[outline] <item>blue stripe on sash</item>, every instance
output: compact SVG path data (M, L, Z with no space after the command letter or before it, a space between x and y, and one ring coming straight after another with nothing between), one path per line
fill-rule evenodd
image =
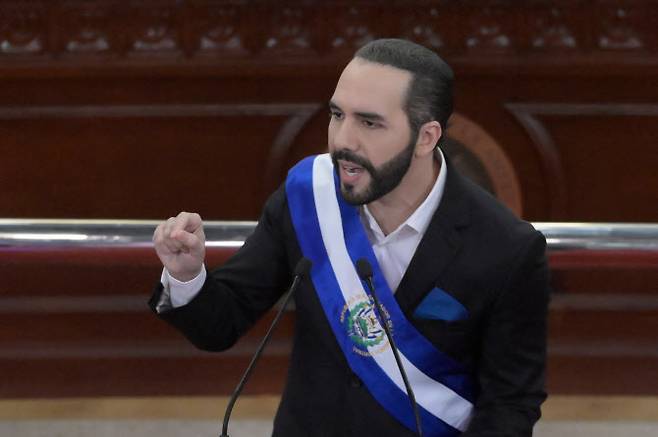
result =
M375 399L394 417L410 430L415 430L415 421L407 395L394 384L386 374L372 358L356 354L352 352L353 343L340 321L340 315L346 302L339 291L339 286L324 246L315 207L312 184L313 164L315 157L309 157L300 162L290 171L286 184L286 191L290 213L300 246L304 255L312 261L311 277L317 294L320 300L336 338L351 368L363 381ZM459 431L451 427L419 405L425 436L447 437L459 435ZM371 265L378 266L372 252ZM406 356L415 361L415 352ZM398 305L385 305L389 311ZM350 219L349 231L354 225ZM379 282L383 277L378 270ZM355 255L350 251L350 258ZM434 371L427 374L431 377Z
M394 334L400 351L424 373L431 378L442 383L465 399L473 403L475 399L475 389L471 378L467 377L467 371L465 367L437 349L408 322L399 307L378 264L376 257L361 222L357 208L347 203L339 192L337 196L341 214L346 244L350 257L354 264L361 257L367 258L373 268L373 281L378 298L390 314L395 330Z

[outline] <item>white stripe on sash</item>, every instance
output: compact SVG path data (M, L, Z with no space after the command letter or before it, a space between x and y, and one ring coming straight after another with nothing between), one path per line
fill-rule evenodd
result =
M367 299L367 294L353 264L346 247L338 201L335 194L333 165L329 154L317 156L313 164L313 192L322 238L331 264L345 301L349 302L353 298ZM418 403L429 412L454 428L464 432L470 421L473 405L446 386L430 378L421 371L401 353L399 354ZM390 348L380 353L375 353L370 346L369 351L377 364L401 391L407 393L393 354Z

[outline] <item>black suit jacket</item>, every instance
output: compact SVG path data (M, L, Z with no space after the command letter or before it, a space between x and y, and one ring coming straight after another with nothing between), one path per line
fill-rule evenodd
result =
M463 436L529 436L540 415L540 405L545 398L544 385L548 280L544 237L527 223L519 220L487 193L459 175L449 164L443 198L396 292L396 300L411 323L442 351L462 363L473 372L480 389L471 424ZM287 381L274 424L274 436L292 437L297 436L411 436L415 435L389 416L350 369L334 337L311 281L305 280L296 294L296 325ZM295 236L283 186L269 198L257 227L241 249L224 265L210 273L201 291L189 304L158 315L178 329L196 346L205 350L218 351L228 348L279 299L291 280L292 270L302 255ZM452 321L413 318L414 311L428 292L438 286L458 300L469 312L466 320ZM159 286L149 304L154 310L162 292Z

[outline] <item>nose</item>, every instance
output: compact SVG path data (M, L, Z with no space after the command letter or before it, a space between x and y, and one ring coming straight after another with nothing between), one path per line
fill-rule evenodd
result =
M358 150L358 138L355 126L353 124L349 119L345 119L335 123L330 123L329 130L329 141L333 146L333 150L340 150L345 149L354 150Z

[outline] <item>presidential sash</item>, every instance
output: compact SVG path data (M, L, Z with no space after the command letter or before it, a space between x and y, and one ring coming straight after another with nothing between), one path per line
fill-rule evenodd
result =
M294 228L303 254L312 261L311 278L330 325L352 371L358 375L375 399L395 418L412 431L416 429L415 419L404 384L389 344L375 311L372 301L355 269L355 261L364 256L373 267L373 280L389 326L399 349L400 356L419 407L424 435L437 437L456 436L466 429L471 418L475 393L474 383L464 367L440 351L418 332L402 313L378 265L376 258L359 217L358 209L346 203L340 194L337 177L330 156L326 154L304 159L290 170L286 183L286 194Z

